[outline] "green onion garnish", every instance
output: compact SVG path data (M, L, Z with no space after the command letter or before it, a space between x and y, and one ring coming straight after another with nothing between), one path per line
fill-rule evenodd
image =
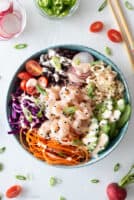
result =
M50 186L55 186L57 183L57 178L56 178L52 176L51 178L50 176L49 183Z
M93 179L92 178L91 183L98 183L101 182L97 179Z
M28 45L23 43L19 44L17 44L13 47L16 49L22 49L27 48Z
M4 164L0 163L0 171L3 171L4 166L2 165Z
M1 153L5 152L6 148L7 147L3 147L1 148L0 149L0 153Z
M114 172L115 172L119 171L120 167L120 163L116 163L118 164L115 164L114 168Z
M47 93L45 89L43 89L38 85L36 85L36 88L39 93L45 96L47 96Z
M112 55L112 51L111 50L107 45L104 49L105 53L108 55Z
M22 175L16 175L15 178L19 180L27 180L27 177Z
M133 4L128 1L125 1L125 7L130 10L134 10L134 5L131 5Z
M68 115L72 115L70 116L74 115L77 109L75 106L69 106L71 107L67 107L63 109L63 114Z
M100 6L98 9L99 13L100 12L107 6L107 0L105 0Z

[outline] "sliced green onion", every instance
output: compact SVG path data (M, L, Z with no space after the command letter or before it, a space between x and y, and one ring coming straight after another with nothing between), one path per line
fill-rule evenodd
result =
M27 180L27 177L22 175L16 175L15 178L19 180Z
M3 171L4 167L2 163L0 163L0 171Z
M27 48L28 45L24 43L20 44L17 44L13 47L16 49L22 49Z
M97 179L93 179L92 178L91 183L98 183L101 182Z
M125 1L125 5L127 9L132 10L134 10L134 5L128 1Z
M77 109L75 106L69 106L71 107L67 107L63 109L63 114L68 115L74 115Z
M56 178L52 176L51 178L50 176L49 183L50 186L55 186L57 183L57 178Z
M42 89L37 83L36 87L37 91L41 94L45 96L47 96L47 93L45 89Z
M121 166L120 163L116 163L118 164L115 164L114 168L114 172L120 171L119 170Z
M94 95L95 84L91 82L91 83L88 84L87 89L87 95L92 98Z
M111 50L107 45L104 49L105 53L108 55L112 55L112 51Z
M98 9L99 13L100 12L107 6L107 0L105 0L100 6Z
M62 196L61 197L60 195L59 200L66 200L66 198Z
M62 67L60 62L60 58L55 56L52 57L52 62L54 66L56 71L60 71Z
M3 147L1 148L0 149L0 153L1 153L5 152L6 148L7 147Z

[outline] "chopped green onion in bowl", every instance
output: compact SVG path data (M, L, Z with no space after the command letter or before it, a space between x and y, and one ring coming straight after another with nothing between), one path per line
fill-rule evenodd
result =
M79 5L80 0L55 0L57 1L53 0L35 0L36 7L39 9L40 13L44 16L46 16L52 19L61 19L65 17L70 16L75 12Z

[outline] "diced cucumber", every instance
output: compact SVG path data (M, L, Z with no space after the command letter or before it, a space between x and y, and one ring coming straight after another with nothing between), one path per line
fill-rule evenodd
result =
M121 116L117 124L118 129L119 128L122 128L129 119L131 114L131 108L130 104L127 104L124 111Z
M107 146L109 142L109 136L107 134L103 133L102 133L99 138L98 141L98 143L96 147L93 152L93 156L94 156L104 150Z
M117 103L116 108L122 112L124 111L126 106L125 99L121 99L117 101Z
M90 143L87 147L90 152L91 152L96 148L97 144L97 142L94 142Z

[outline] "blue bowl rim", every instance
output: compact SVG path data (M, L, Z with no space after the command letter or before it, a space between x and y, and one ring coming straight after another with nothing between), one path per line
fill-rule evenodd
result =
M43 53L47 52L50 49L60 48L64 48L81 51L86 51L98 59L102 60L107 64L111 66L114 71L116 71L119 76L125 87L125 92L129 103L131 106L131 97L128 86L127 82L122 72L114 62L112 61L107 57L94 49L84 45L72 44L64 44L60 45L56 45L50 46L33 54L24 61L16 71L10 83L10 85L7 93L6 104L6 114L8 123L10 128L11 128L8 120L9 109L8 107L10 96L12 89L12 85L13 85L17 74L24 68L24 64L30 59L32 59L35 57L37 57ZM130 117L128 121L121 130L123 130L117 141L116 141L114 145L107 150L102 152L97 158L92 158L94 159L89 160L89 162L77 165L71 166L69 166L55 165L51 167L62 168L66 168L68 169L73 168L77 168L89 166L103 159L108 156L111 152L115 150L122 140L126 134L128 129L129 121L130 123ZM32 154L22 147L23 150L27 152L35 159L35 158ZM42 160L36 159L44 164L47 164L45 165L51 166L45 162L40 161ZM18 142L20 145L20 143L15 135L14 136Z

